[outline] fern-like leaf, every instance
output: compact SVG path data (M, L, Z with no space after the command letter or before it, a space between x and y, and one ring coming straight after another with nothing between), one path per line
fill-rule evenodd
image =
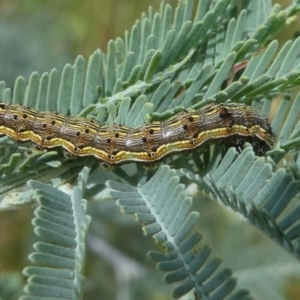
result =
M220 258L214 258L210 259L210 250L206 245L196 254L193 249L201 239L201 236L195 232L188 236L199 215L197 212L189 212L192 204L191 198L187 197L183 184L179 184L179 177L176 176L174 171L167 166L162 166L150 180L137 188L130 185L109 181L106 185L113 190L109 193L117 199L123 213L134 214L137 221L142 223L143 232L146 236L151 235L156 243L162 243L167 253L150 252L149 257L157 262L157 267L162 271L168 272L164 279L168 283L172 283L182 281L174 290L173 295L176 299L193 289L198 296L204 299L235 299L236 296L226 297L231 293L235 286L235 281L231 276L231 271L228 269L217 271L221 262ZM237 292L241 299L247 296L248 292Z
M297 258L300 259L300 252L299 243L300 233L298 223L300 216L300 208L299 204L294 210L286 210L289 203L295 200L299 187L299 181L294 178L288 169L275 167L275 163L270 158L266 161L262 158L255 157L251 147L246 147L240 155L232 147L226 154L223 160L216 168L212 167L213 170L203 177L196 175L191 172L184 172L187 176L208 192L211 198L218 201L244 216L249 222L280 245Z
M32 262L37 265L24 268L24 274L29 277L27 284L24 289L25 295L20 298L24 300L35 299L47 299L51 298L62 299L77 299L82 293L82 271L85 253L84 238L90 219L89 217L85 215L86 204L82 198L86 180L88 175L88 168L84 168L78 177L78 181L74 188L72 195L70 196L59 190L36 181L30 181L29 185L36 190L35 197L39 205L35 211L35 218L33 219L34 231L40 240L34 244L35 251L29 257Z

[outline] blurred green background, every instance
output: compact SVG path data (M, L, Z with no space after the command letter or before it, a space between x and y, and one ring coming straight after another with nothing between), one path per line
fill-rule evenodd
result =
M90 0L86 1L72 0L23 0L0 0L0 80L6 81L7 85L12 87L17 76L23 76L28 79L31 72L36 71L40 74L56 67L60 72L66 63L73 63L77 55L81 54L87 59L98 47L105 52L109 40L124 36L124 30L130 30L136 19L152 5L155 11L159 10L160 0L147 1L129 0ZM88 210L93 218L88 239L89 248L87 258L85 293L84 299L144 299L158 300L169 299L170 286L164 285L161 281L163 274L155 270L154 263L147 261L146 254L148 250L160 249L148 238L143 237L140 226L134 222L132 218L120 214L113 200L101 203L91 203ZM233 268L240 280L239 286L249 288L258 299L300 299L300 290L299 286L300 268L299 263L276 245L232 213L224 209L217 204L207 200L195 201L195 208L201 212L198 231L204 235L204 241L211 244L213 249L224 258L224 265ZM15 300L26 280L21 275L21 270L29 263L27 257L32 250L32 245L35 239L30 222L33 216L31 207L24 210L0 212L0 291L7 291L7 299ZM291 38L295 30L300 27L299 19L278 36L281 44L286 40ZM270 285L277 288L285 298L282 298L268 289ZM169 0L168 3L175 7L177 0ZM284 5L291 1L275 1Z
M161 0L148 1L122 0L90 0L86 1L74 0L54 1L48 0L44 1L34 0L20 1L0 0L0 6L0 55L1 59L0 78L12 86L16 76L21 75L27 78L32 71L43 72L48 71L55 67L59 70L68 62L73 63L78 54L82 54L86 59L94 51L99 48L105 52L108 41L119 36L123 37L125 29L130 30L135 20L139 18L142 12L147 12L150 4L158 11ZM175 5L177 0L172 0L168 3Z

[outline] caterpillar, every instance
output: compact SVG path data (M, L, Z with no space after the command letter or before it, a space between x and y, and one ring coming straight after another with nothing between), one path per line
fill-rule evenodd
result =
M41 112L20 104L11 104L0 102L0 135L5 135L17 141L30 141L42 148L48 148L63 147L66 152L75 156L94 156L108 166L112 166L132 162L153 163L173 154L195 149L206 143L222 143L239 147L245 142L251 143L257 155L263 155L273 147L274 137L271 126L267 118L249 106L235 103L210 103L197 110L185 110L164 121L156 121L133 128L122 125L103 125L91 119L79 117L65 116L56 112Z

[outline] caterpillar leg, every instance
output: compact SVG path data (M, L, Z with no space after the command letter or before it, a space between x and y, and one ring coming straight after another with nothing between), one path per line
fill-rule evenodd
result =
M143 163L142 165L144 169L148 171L149 170L153 170L157 168L158 168L159 164L159 162L151 162L149 163Z
M104 161L100 161L102 162L99 162L99 167L102 169L109 171L113 170L117 167L115 165L108 163Z
M47 149L36 144L32 144L29 148L27 148L25 152L25 156L29 158L31 156L37 153L46 153L47 151Z
M64 149L63 152L63 154L66 160L73 160L77 159L77 156L76 156L68 151Z

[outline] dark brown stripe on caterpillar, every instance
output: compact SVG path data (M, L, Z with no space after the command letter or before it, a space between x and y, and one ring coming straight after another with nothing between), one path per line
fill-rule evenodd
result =
M236 146L242 146L246 141L252 144L255 151L258 155L264 154L273 147L274 136L269 121L261 114L247 105L232 103L225 104L217 103L210 103L195 111L183 111L162 122L154 122L134 128L120 125L102 125L90 119L84 118L65 116L59 113L51 112L40 112L22 105L2 103L0 101L0 135L6 135L18 141L31 141L41 147L47 148L62 147L74 156L94 156L110 165L116 165L131 162L138 162L149 163L158 161L169 155L197 148L206 143L224 143Z

